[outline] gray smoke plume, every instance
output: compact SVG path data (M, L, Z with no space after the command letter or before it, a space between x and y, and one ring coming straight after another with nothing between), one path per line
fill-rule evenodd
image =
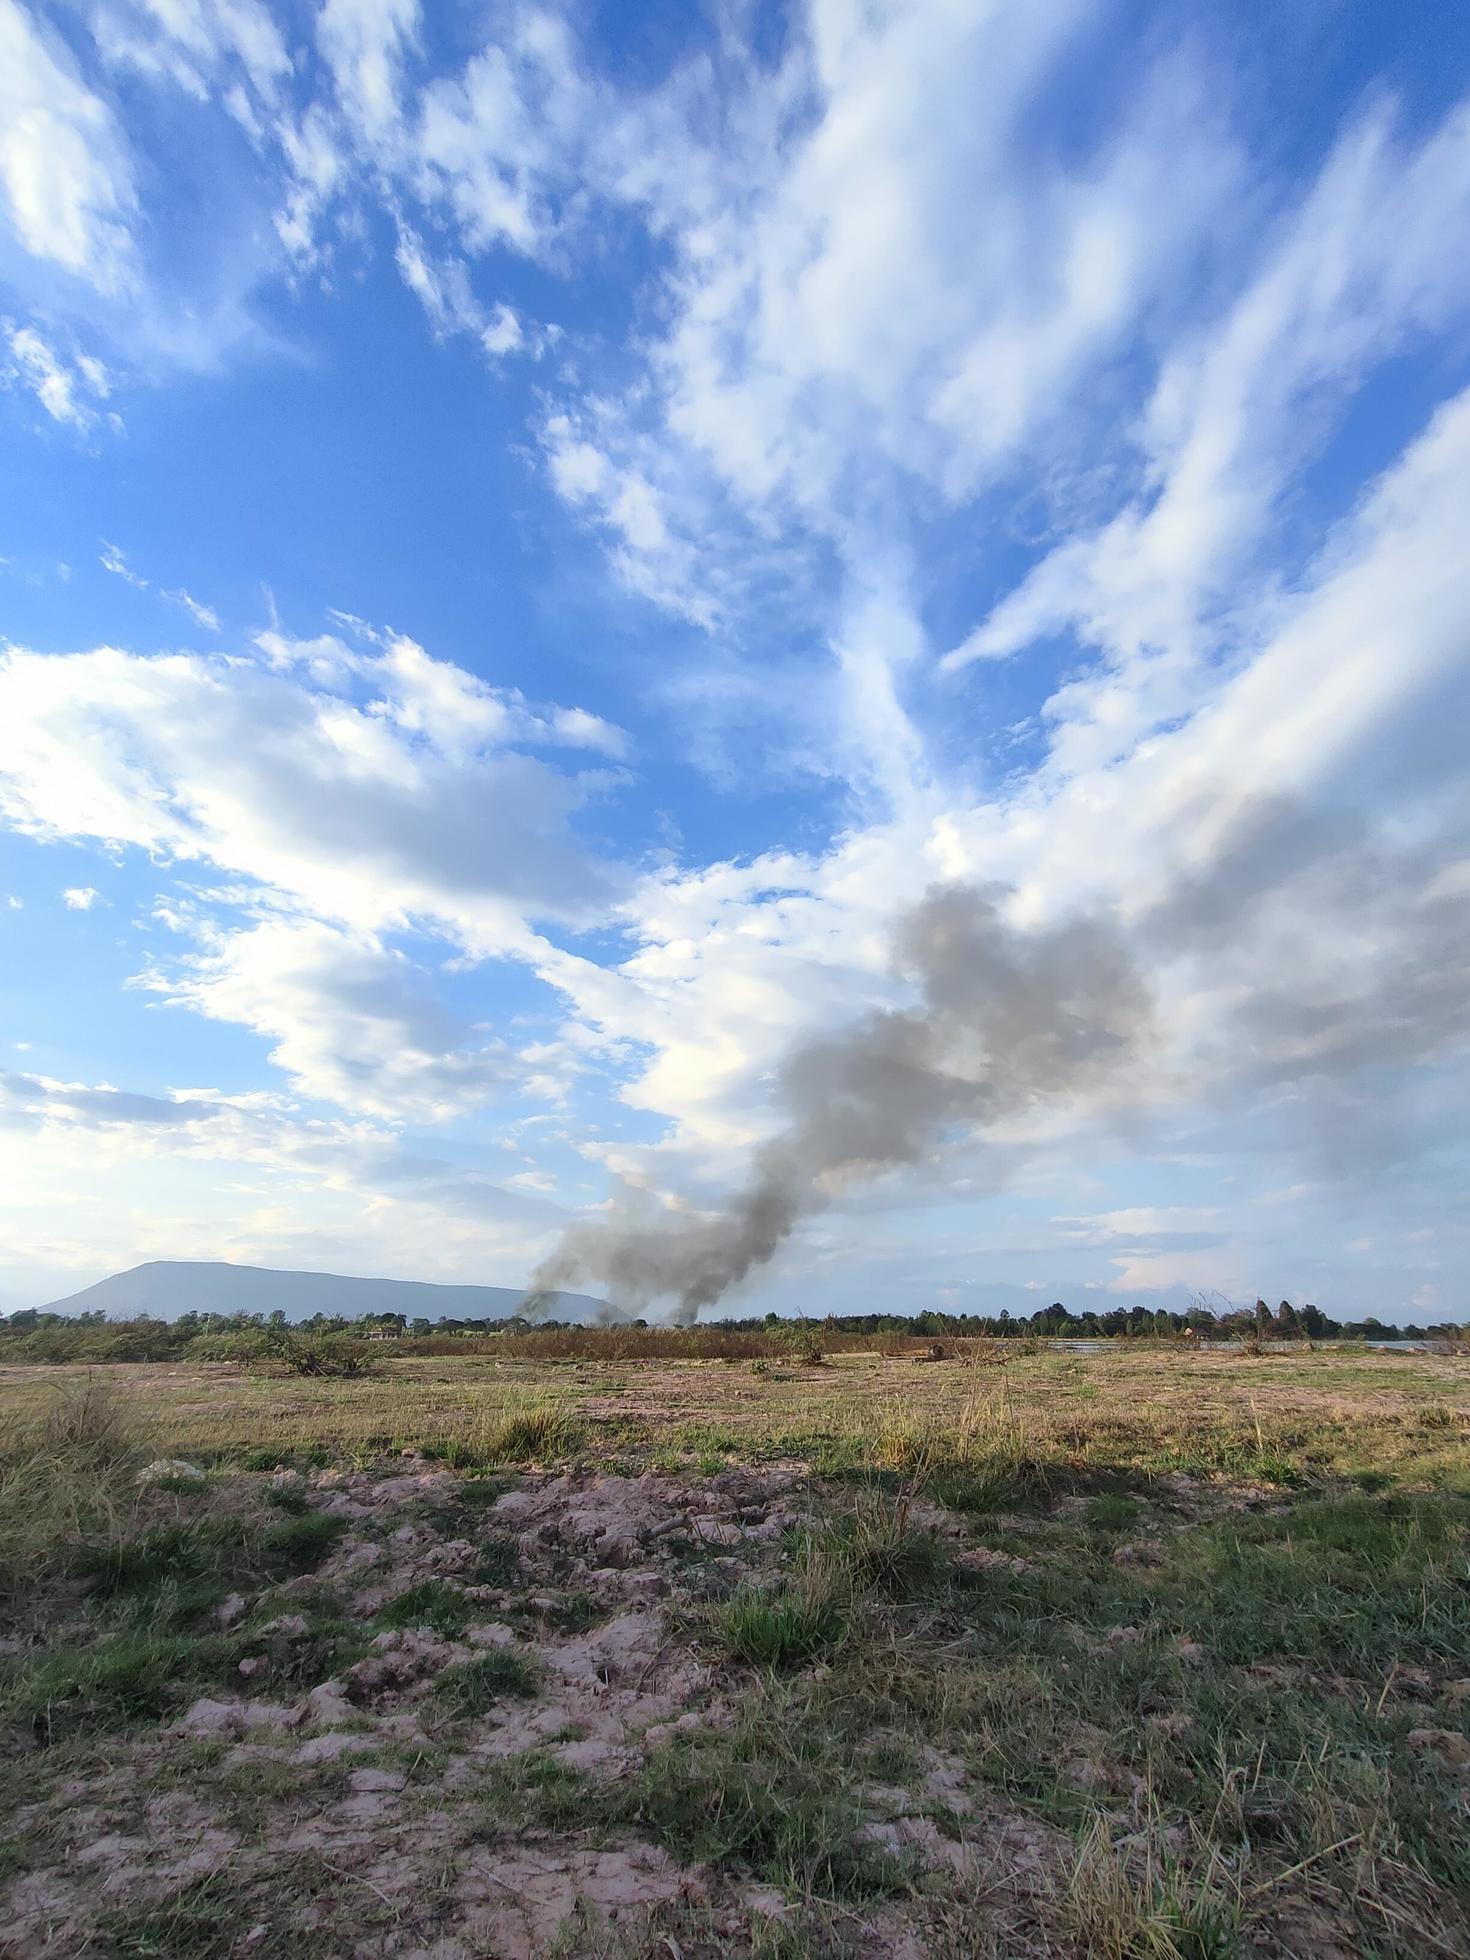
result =
M1089 1091L1134 1054L1150 1018L1150 998L1116 936L1096 921L1081 920L1034 932L1017 931L1002 919L1003 887L936 886L899 923L894 936L894 968L918 983L921 1004L905 1009L873 1010L844 1031L798 1046L782 1067L777 1088L789 1120L756 1154L746 1183L722 1212L692 1216L669 1214L642 1221L622 1216L574 1227L532 1280L525 1311L555 1288L592 1281L623 1307L671 1299L679 1318L690 1319L771 1258L796 1225L859 1180L920 1160L952 1124L985 1125L1047 1101Z

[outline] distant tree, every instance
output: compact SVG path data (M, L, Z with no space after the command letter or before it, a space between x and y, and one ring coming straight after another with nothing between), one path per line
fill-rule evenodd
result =
M1265 1301L1258 1297L1254 1309L1255 1331L1258 1337L1264 1339L1270 1334L1272 1324L1270 1311Z
M1289 1301L1283 1299L1279 1304L1275 1318L1275 1331L1284 1338L1295 1338L1299 1332L1298 1315Z

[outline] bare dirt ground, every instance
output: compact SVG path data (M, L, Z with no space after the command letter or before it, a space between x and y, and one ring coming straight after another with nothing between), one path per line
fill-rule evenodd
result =
M438 1362L364 1385L366 1404L312 1384L355 1446L307 1444L302 1385L274 1382L277 1441L244 1443L261 1384L190 1368L117 1370L146 1409L163 1468L127 1464L128 1498L91 1554L58 1566L12 1606L5 1638L0 1947L4 1955L377 1956L848 1955L1421 1955L1470 1953L1470 1592L1464 1487L1470 1372L1463 1362L1345 1360L1324 1354L1273 1377L1235 1367L1205 1406L1195 1359L1140 1403L1141 1360L1018 1358L1004 1392L961 1361L914 1369L874 1404L867 1358L770 1377L735 1368L562 1369L501 1410L548 1443L544 1461L445 1463L451 1396L430 1395L429 1447L367 1440L427 1382L472 1401L489 1371L467 1384ZM13 1396L53 1392L30 1371Z

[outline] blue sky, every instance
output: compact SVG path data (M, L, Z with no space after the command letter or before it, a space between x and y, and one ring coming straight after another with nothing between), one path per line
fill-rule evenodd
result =
M903 1160L826 1165L774 1257L725 1300L736 1311L1294 1297L1345 1313L1464 1318L1470 864L1465 738L1470 684L1470 19L1458 5L863 4L420 8L413 0L128 0L37 8L0 3L0 1308L36 1304L147 1257L213 1259L518 1284L572 1231L683 1233L716 1219L790 1117L791 1056L915 1006L902 922L933 888L988 894L1001 969L1036 973L1078 920L1122 950L1148 1011L1116 1063L963 1104ZM999 1071L1000 1004L980 997L950 1073Z

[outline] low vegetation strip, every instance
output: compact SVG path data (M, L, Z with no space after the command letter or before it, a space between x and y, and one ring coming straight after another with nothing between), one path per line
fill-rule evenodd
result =
M6 1584L0 1654L0 1803L15 1823L0 1862L0 1950L28 1954L665 1956L1062 1956L1062 1960L1457 1954L1470 1950L1470 1362L1438 1355L1180 1353L1140 1349L1079 1355L1017 1350L1000 1366L872 1352L738 1364L394 1358L373 1375L257 1377L237 1364L132 1370L125 1400L77 1370L0 1372L0 1565Z
M499 1319L414 1318L392 1311L355 1318L319 1314L292 1326L279 1314L189 1310L167 1321L146 1315L114 1320L95 1310L72 1314L30 1309L0 1317L0 1361L98 1364L172 1360L247 1362L275 1372L335 1377L371 1371L383 1358L378 1349L419 1356L495 1355L512 1360L821 1360L822 1355L874 1350L981 1358L998 1344L1038 1340L1152 1340L1246 1344L1254 1351L1276 1344L1325 1341L1430 1343L1448 1349L1470 1350L1470 1327L1453 1322L1395 1327L1372 1317L1345 1324L1308 1303L1299 1309L1284 1299L1274 1310L1258 1299L1253 1308L1213 1310L1201 1304L1185 1312L1139 1307L1073 1312L1058 1301L1028 1316L925 1313L910 1316L875 1313L825 1316L820 1322L797 1319L725 1320L689 1326L654 1325L611 1317L605 1326L512 1316Z

